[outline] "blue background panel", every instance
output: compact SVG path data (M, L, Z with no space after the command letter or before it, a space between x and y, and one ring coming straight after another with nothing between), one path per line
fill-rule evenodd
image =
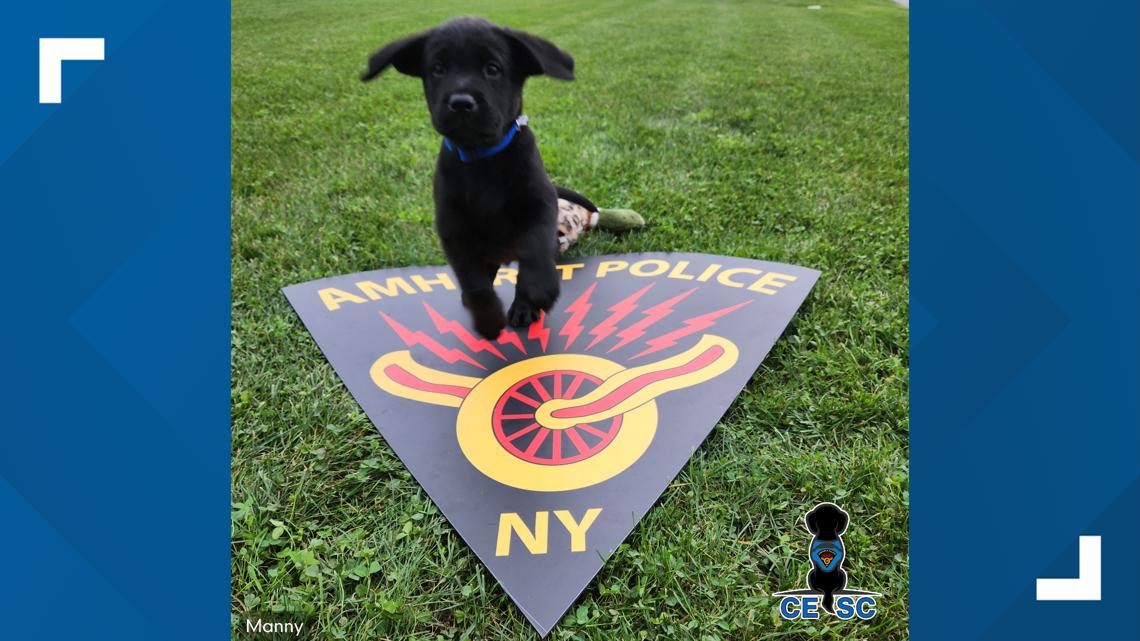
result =
M912 634L915 639L1140 639L1140 561L1133 542L1140 520L1140 412L1137 407L1140 312L1140 100L1137 95L1140 15L1127 3L1018 3L919 2L912 12L912 368ZM1 395L5 441L0 449L0 515L8 565L0 605L6 636L29 638L204 639L228 635L228 134L229 12L228 3L145 2L49 2L5 7L0 27L0 189L6 234L0 260L7 283L0 322L9 343ZM1034 602L1034 578L1075 576L1081 534L1103 536L1104 599L1093 603ZM64 63L63 105L36 103L38 37L105 37L106 61ZM78 629L48 627L63 618L81 625Z
M912 481L911 632L915 640L966 639L1140 639L1140 555L1134 554L1140 521L1140 339L1140 98L1140 14L1135 3L1019 3L1005 2L919 2L912 10L912 239ZM1079 535L1102 536L1103 600L1098 602L1036 602L1035 578L1077 577Z
M0 210L5 225L0 263L5 284L0 325L8 345L0 394L4 440L0 445L0 532L6 562L0 597L3 638L212 639L228 636L229 240L229 5L225 2L135 2L51 2L7 4L0 19ZM38 104L38 39L42 37L105 37L105 61L63 62L63 104Z

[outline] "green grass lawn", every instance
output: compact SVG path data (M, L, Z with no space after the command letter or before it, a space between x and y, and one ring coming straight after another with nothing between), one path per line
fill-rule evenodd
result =
M908 12L887 0L704 2L475 2L380 3L357 0L233 1L233 614L295 612L308 617L321 639L534 639L537 635L424 494L345 390L278 290L284 285L347 272L444 261L432 228L431 176L439 138L430 128L418 80L389 72L370 85L356 80L368 54L380 45L456 15L475 14L548 37L575 56L577 80L569 84L541 77L529 81L525 105L551 177L607 207L635 207L649 220L646 230L623 236L595 233L574 249L579 254L670 250L715 253L800 264L824 274L795 321L714 432L550 636L556 639L904 639L908 615ZM804 587L808 535L801 526L803 512L823 499L839 502L853 517L846 539L851 586L883 592L878 618L866 623L782 621L776 614L773 591Z

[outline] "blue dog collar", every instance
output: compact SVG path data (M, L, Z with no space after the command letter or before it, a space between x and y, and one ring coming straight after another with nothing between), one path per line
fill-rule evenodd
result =
M443 138L443 144L448 150L457 152L460 160L465 163L469 163L496 155L510 145L521 129L527 125L529 121L527 115L520 115L498 143L490 147L474 147L466 148L455 145L447 138Z

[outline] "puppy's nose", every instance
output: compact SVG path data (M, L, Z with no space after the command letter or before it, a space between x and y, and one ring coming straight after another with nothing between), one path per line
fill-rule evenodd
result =
M474 112L477 108L477 103L475 99L472 95L465 93L457 93L451 95L448 100L448 108L454 112Z

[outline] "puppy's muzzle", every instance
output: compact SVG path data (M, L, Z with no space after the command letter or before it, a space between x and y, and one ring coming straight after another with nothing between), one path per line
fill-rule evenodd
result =
M456 93L449 96L447 103L448 109L452 112L464 112L471 113L476 111L478 107L476 99L471 94L463 93Z

